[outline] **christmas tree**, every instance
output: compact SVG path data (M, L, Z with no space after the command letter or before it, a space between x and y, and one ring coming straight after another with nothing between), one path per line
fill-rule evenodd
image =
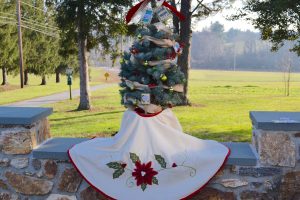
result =
M166 23L170 13L163 7L156 8L152 13L152 7L144 9L144 14L136 31L135 37L135 41L129 51L124 53L120 61L121 67L120 76L122 81L119 85L123 88L119 91L122 97L121 103L131 109L141 108L145 113L156 113L168 107L171 107L182 104L183 94L183 84L186 80L184 75L176 63L177 56L181 54L182 45L178 39L178 35L174 34L171 28L167 27Z

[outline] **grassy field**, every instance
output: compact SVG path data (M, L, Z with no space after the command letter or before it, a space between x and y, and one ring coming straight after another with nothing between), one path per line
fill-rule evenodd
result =
M193 106L185 107L175 107L173 110L181 123L185 132L200 138L213 139L220 141L250 141L251 137L251 124L249 118L249 111L259 110L263 110L276 111L274 110L296 111L300 111L300 74L292 74L291 91L291 96L287 97L283 96L284 90L284 85L282 81L282 73L252 72L234 72L224 71L192 70L190 76L189 96ZM50 117L51 123L51 131L53 136L82 137L105 136L110 136L118 131L123 113L125 108L120 105L120 97L118 93L118 86L114 86L103 90L99 90L92 93L93 111L75 111L78 104L78 99L57 103L53 105L48 105L54 107L54 114Z
M44 96L65 91L69 89L67 85L67 79L65 75L61 76L61 83L55 83L55 77L54 75L47 77L47 85L44 86L40 85L41 81L41 78L30 74L29 79L29 86L26 85L24 89L20 89L19 82L19 76L8 76L9 86L0 86L0 105L24 100L31 99L37 97ZM91 74L92 80L91 85L100 84L104 82L104 78L103 73L106 73L100 68L91 68ZM73 86L74 89L79 88L79 78L74 77ZM0 73L0 77L2 77L2 70Z

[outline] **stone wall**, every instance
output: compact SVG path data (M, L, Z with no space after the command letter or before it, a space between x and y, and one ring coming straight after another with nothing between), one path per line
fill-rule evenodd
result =
M48 120L44 118L29 125L0 125L0 200L101 200L106 198L97 192L85 182L67 159L65 147L64 152L52 151L47 153L39 151L41 158L34 157L35 152L48 144L42 142L50 137ZM208 185L195 196L193 200L285 200L300 200L300 131L261 130L253 127L253 144L260 160L256 165L244 164L249 162L235 161L233 165L228 164L210 181ZM54 142L60 140L52 140L52 148L58 149ZM235 149L232 154L237 155L239 149ZM60 146L69 146L65 143L61 143ZM38 145L38 149L32 149ZM52 154L60 154L55 156Z
M32 154L14 155L9 155L2 152L0 162L0 200L59 200L90 200L107 199L98 193L84 181L69 161L64 161L44 159L38 159L32 158ZM228 165L216 175L204 189L197 195L192 200L230 200L239 199L246 200L255 199L259 200L264 199L281 199L285 200L292 199L296 200L300 198L300 168L299 164L295 167L291 168L285 167L269 167L259 165L255 166L246 166Z

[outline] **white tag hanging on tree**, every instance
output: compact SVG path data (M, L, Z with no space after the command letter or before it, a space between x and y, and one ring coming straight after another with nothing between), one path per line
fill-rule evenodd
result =
M172 18L172 16L168 9L165 7L157 7L155 11L155 12L157 15L159 19L159 21L164 22Z
M146 105L150 104L151 100L150 95L149 93L142 93L141 96L141 104Z
M182 54L183 47L184 46L180 45L177 41L173 46L175 52L180 55L181 54Z
M151 7L150 6L146 7L146 9L144 15L142 19L142 23L145 24L150 24L153 17L153 11Z

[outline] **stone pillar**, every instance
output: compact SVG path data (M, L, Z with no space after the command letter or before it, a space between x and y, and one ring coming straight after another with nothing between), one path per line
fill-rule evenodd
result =
M49 123L47 118L52 112L52 108L29 108L7 107L0 107L0 148L3 154L11 154L15 155L20 154L27 154L31 153L32 149L50 137L50 130Z
M250 117L252 121L253 129L253 133L252 142L259 156L260 163L261 165L272 166L291 167L295 167L300 157L299 153L300 149L300 113L294 112L250 112Z

